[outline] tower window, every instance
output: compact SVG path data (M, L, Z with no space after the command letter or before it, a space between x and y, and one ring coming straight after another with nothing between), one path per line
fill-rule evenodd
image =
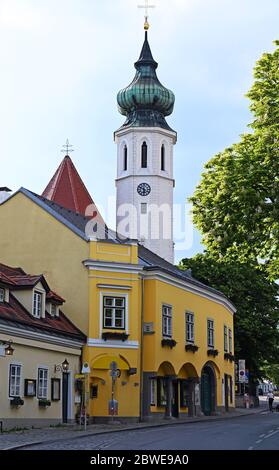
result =
M124 158L123 167L124 171L127 171L128 161L128 152L127 145L125 145L124 148Z
M147 151L148 151L146 142L143 142L142 146L141 157L141 167L143 168L147 168Z
M145 215L146 213L147 215L147 203L142 203L141 206L141 214Z
M161 170L164 171L165 171L165 147L166 146L162 145L161 150Z

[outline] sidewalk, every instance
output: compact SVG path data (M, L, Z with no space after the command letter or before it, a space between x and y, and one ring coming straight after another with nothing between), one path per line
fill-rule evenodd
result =
M14 450L28 445L55 442L59 440L78 439L83 437L133 430L164 426L171 426L175 425L231 419L243 416L258 414L266 410L262 405L258 408L251 409L239 408L229 413L216 416L191 418L190 417L182 418L178 420L174 419L169 420L163 419L158 421L130 424L131 425L118 423L91 425L87 426L87 430L82 429L77 425L67 425L63 426L34 429L12 432L6 432L0 435L0 450Z

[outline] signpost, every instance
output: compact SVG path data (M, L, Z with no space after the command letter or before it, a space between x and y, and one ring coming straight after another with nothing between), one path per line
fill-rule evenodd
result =
M112 378L112 392L111 399L109 402L109 414L111 415L111 419L112 423L114 419L114 416L118 415L118 401L114 399L115 391L115 386L117 377L119 377L119 372L117 363L114 360L110 365L110 375Z
M82 374L76 374L79 376L78 378L82 379L83 383L83 390L81 403L80 414L80 427L82 424L82 414L84 418L84 430L88 429L87 428L87 411L89 399L89 376L91 371L90 367L88 363L84 363L82 369Z
M239 382L241 383L245 383L245 360L239 360Z

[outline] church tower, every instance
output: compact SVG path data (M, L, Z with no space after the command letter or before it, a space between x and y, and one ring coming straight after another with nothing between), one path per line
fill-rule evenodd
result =
M115 141L117 145L117 177L116 181L117 195L117 226L118 232L132 239L137 239L147 248L173 264L174 260L173 225L173 192L174 188L173 163L173 148L177 140L177 135L166 122L165 117L170 115L173 111L175 99L173 92L162 85L157 76L156 71L158 64L153 58L148 39L149 23L145 23L145 39L139 59L135 64L136 72L135 78L130 85L119 92L117 98L119 112L126 117L126 122L115 133Z

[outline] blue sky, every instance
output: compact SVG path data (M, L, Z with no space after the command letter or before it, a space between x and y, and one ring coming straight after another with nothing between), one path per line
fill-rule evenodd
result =
M22 186L41 193L63 157L60 150L68 137L76 149L72 157L96 203L106 208L108 195L115 195L116 155L113 133L123 122L123 117L117 112L116 97L118 90L129 84L134 75L133 64L139 55L143 40L143 11L136 7L143 0L0 0L0 128L1 144L0 153L1 173L0 186L5 185L15 190ZM157 7L151 13L151 27L149 38L154 57L159 63L158 75L163 84L173 90L176 96L175 110L168 122L178 133L178 142L175 149L175 203L184 204L199 181L203 166L214 154L237 141L251 119L248 100L244 96L253 82L253 67L263 52L274 50L272 41L278 38L279 0L164 0L153 0ZM198 232L194 231L194 240L187 250L176 254L177 259L191 256L202 249Z

